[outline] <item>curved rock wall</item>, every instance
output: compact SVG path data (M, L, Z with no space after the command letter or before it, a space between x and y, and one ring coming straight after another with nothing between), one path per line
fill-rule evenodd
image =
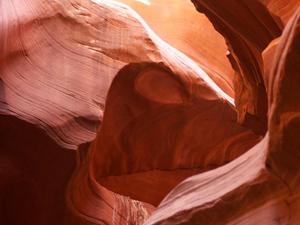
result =
M269 108L269 121L268 132L264 139L246 153L224 166L189 178L184 181L170 192L145 224L208 224L212 225L221 224L291 224L295 225L299 223L299 163L298 151L300 147L300 143L296 135L299 131L299 104L297 99L299 84L299 47L300 41L299 37L300 9L297 13L291 18L284 31L276 51L270 75Z
M143 4L142 2L133 0L119 0L129 5L138 12L153 29L157 34L173 46L186 54L198 63L211 77L224 91L232 97L234 96L234 88L233 84L234 76L234 72L226 56L227 48L224 38L218 33L205 15L198 13L190 0L152 0L148 2L151 4Z
M235 101L237 108L239 122L256 130L256 132L263 134L266 129L267 115L267 97L266 90L263 79L263 63L261 55L262 52L274 38L280 36L282 27L280 19L269 11L266 6L259 1L220 1L192 0L197 10L203 13L210 19L216 30L223 35L227 43L230 53L228 57L236 73L235 78Z
M113 225L168 224L243 225L262 224L299 225L299 165L298 161L299 105L298 99L299 75L299 1L271 0L239 1L218 1L194 0L195 9L186 1L149 1L146 5L128 0L123 1L135 8L142 16L124 4L108 0L21 0L7 0L0 3L0 225L82 225L109 224ZM227 46L229 51L228 62L225 56ZM162 12L155 19L154 12Z

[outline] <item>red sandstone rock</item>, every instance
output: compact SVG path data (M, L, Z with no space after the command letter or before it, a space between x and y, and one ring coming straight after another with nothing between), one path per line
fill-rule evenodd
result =
M119 221L118 215L128 218L135 220L142 209L145 218L154 208L148 204L117 195L101 186L101 181L110 189L157 205L168 191L185 178L198 172L201 168L196 168L199 162L193 164L191 159L184 160L178 170L170 173L165 173L166 183L158 181L147 188L163 186L162 191L155 191L152 198L145 198L138 190L145 180L138 176L132 177L141 183L130 190L118 189L111 180L111 175L115 175L113 171L105 171L105 176L96 176L84 173L84 150L78 150L79 153L64 150L75 149L80 145L91 141L95 136L96 129L101 120L107 91L113 78L123 66L129 63L146 61L155 62L162 62L172 75L165 80L165 73L157 73L160 78L154 78L154 84L164 80L159 92L153 92L153 83L151 76L140 81L136 91L141 95L163 105L182 104L188 100L193 104L194 98L208 103L195 109L194 114L203 107L215 106L207 110L207 117L219 124L223 119L232 125L232 134L224 124L212 150L224 152L225 156L219 159L214 152L211 162L205 155L200 159L206 163L201 166L207 169L208 166L222 164L240 154L256 142L256 137L249 131L236 125L232 101L201 69L197 64L158 38L131 9L109 1L102 1L100 5L89 1L12 1L1 2L1 70L1 112L4 123L1 138L2 157L7 165L7 173L13 177L7 181L3 173L3 194L11 197L3 197L3 216L5 223L22 224L78 224L97 219L112 223L114 218ZM164 159L156 155L161 161L156 168L151 166L147 176L156 178L164 171L158 171ZM76 160L76 154L78 167L68 186L67 208L64 201L64 193ZM129 170L136 173L143 172L143 168L132 168L126 166L121 168L122 175ZM23 211L24 205L30 198L32 203L32 212ZM185 82L184 86L180 85L180 80L176 81L174 86L173 74ZM188 116L181 110L182 123L186 122ZM141 154L141 159L137 159L135 163L143 163L146 155ZM106 206L98 200L99 196L108 201ZM188 136L182 139L182 146L189 140ZM92 167L94 158L87 167L89 172ZM237 139L246 140L241 144L237 144ZM130 206L139 208L128 212ZM184 166L188 167L187 171L180 171ZM228 153L229 146L236 146ZM173 95L173 91L179 91L179 95ZM171 169L178 168L177 162ZM224 112L217 115L218 109ZM21 135L15 134L18 128ZM113 158L118 151L111 153ZM90 189L92 179L93 186L94 190ZM231 138L223 142L226 136ZM164 88L171 88L168 93ZM204 125L201 132L206 132ZM50 210L58 205L57 210ZM99 150L98 157L103 153ZM150 66L156 68L156 63ZM107 159L109 165L113 162Z
M136 12L121 4L107 0L68 0L64 1L16 0L0 1L0 169L0 224L27 225L164 224L248 225L257 224L287 224L298 225L300 220L299 209L298 139L299 125L298 89L299 85L299 12L291 18L300 1L294 0L287 4L286 0L224 1L193 0L197 9L204 12L220 35L213 28L204 15L197 14L185 1L153 2L153 6L146 8L135 5L132 1L123 0L137 8L155 31L176 47L194 59L196 63L158 37ZM156 20L148 16L156 10L166 10L169 4L182 10L173 9L174 16L159 16ZM233 76L232 70L225 58L225 46L220 34L224 36L230 51L229 59L237 75ZM263 134L268 120L268 131L264 138L256 145L259 139L247 126L257 133ZM198 24L195 29L205 28L207 33L192 30L191 21ZM233 103L232 83L234 79L236 108ZM181 21L187 22L188 26L179 25ZM187 16L182 13L186 10L192 13ZM282 26L287 26L280 38ZM179 22L171 24L176 17ZM237 119L246 126L239 125Z
M300 63L299 58L300 50L300 9L289 22L278 45L270 77L269 106L270 110L269 127L268 133L262 141L249 151L230 163L217 169L189 178L176 187L164 200L145 224L206 224L210 225L223 224L290 224L295 225L299 224L299 160L298 151L300 147L300 143L297 137L300 127L299 103L298 99L299 91L299 69Z
M265 4L270 11L272 13L280 17L281 21L285 24L287 23L289 19L295 12L300 5L300 1L298 0L259 0L264 4Z
M107 90L113 78L122 67L129 63L147 61L162 62L176 70L182 70L187 74L192 73L202 76L206 81L211 79L194 63L189 62L170 47L166 47L163 41L159 40L155 34L144 28L135 16L133 11L119 6L109 6L113 3L103 1L101 6L88 0L84 1L30 1L30 5L27 1L17 2L13 0L1 3L2 26L1 31L2 35L1 48L1 78L3 85L1 98L4 105L1 109L2 114L15 115L42 128L63 147L75 149L79 144L93 140L97 126L101 120ZM129 24L132 28L128 29ZM120 11L119 15L116 11Z
M198 78L193 76L187 77L173 73L163 65L147 63L143 64L133 64L122 69L113 82L109 91L107 99L104 119L95 142L91 146L88 156L89 172L88 177L111 189L123 194L142 201L157 205L162 199L174 186L185 178L203 170L210 169L230 161L243 153L257 142L257 137L250 131L237 125L235 113L229 104L220 99L212 98L214 94L205 90ZM160 178L158 181L148 185L149 180ZM134 183L129 190L127 184L131 179ZM79 185L74 185L75 190Z
M232 65L236 72L235 81L235 101L238 111L239 121L247 126L252 127L260 133L264 133L266 128L267 98L266 92L263 80L263 65L261 53L273 39L281 34L281 24L279 19L270 13L266 7L259 0L251 1L237 1L233 0L227 1L218 0L214 1L206 0L192 0L198 11L203 12L212 22L216 30L223 35L227 42L230 53L228 56Z
M132 0L119 0L134 8L145 20L153 29L157 34L173 46L185 53L199 64L224 91L232 97L234 96L233 79L234 81L234 72L226 56L227 48L224 38L216 31L206 16L197 12L194 6L190 0L153 0L149 1L150 5L144 4L140 1Z

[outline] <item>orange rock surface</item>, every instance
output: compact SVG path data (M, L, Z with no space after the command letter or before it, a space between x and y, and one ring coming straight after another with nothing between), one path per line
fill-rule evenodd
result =
M189 178L172 190L145 224L225 224L245 224L290 224L295 225L299 224L299 172L298 151L300 147L300 141L295 135L299 133L300 121L298 94L299 76L299 57L300 32L299 28L300 22L300 9L296 14L291 18L284 31L276 52L270 75L269 108L270 107L268 132L264 139L246 153L224 166Z
M270 0L239 1L203 0L133 1L91 0L9 0L0 2L0 215L0 225L94 225L98 224L121 225L187 224L204 225L299 225L299 158L300 108L299 104L300 36L300 0Z
M198 13L190 0L152 0L148 1L120 0L120 2L126 3L138 12L160 37L178 49L186 54L198 63L211 77L226 93L233 97L234 95L234 88L233 84L234 76L234 72L226 56L227 52L227 48L224 38L218 33L205 15Z

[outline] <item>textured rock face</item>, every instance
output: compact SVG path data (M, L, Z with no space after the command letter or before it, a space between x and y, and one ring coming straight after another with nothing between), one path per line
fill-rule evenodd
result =
M281 21L285 24L289 21L290 18L295 12L300 5L300 2L297 0L260 0L270 11L272 13L280 17Z
M198 0L191 1L145 1L122 1L134 7L142 17L124 4L108 0L46 0L9 0L0 2L0 216L0 225L33 225L160 224L251 225L256 224L273 225L299 225L299 142L300 122L299 111L300 21L299 0L214 1Z
M222 34L226 41L230 53L228 57L236 74L234 82L235 96L235 101L238 113L238 118L239 122L253 129L258 133L262 134L266 131L267 125L267 98L266 87L264 81L265 78L263 62L261 55L262 52L274 38L280 36L282 27L293 13L300 5L299 0L293 1L274 0L266 1L262 0L248 1L216 1L192 0L197 10L205 14L213 24L216 30Z
M233 84L234 76L234 72L226 56L227 50L224 38L215 30L206 16L197 12L194 6L190 0L153 0L149 1L150 5L134 0L121 0L121 1L133 7L145 20L153 29L156 33L173 46L185 53L199 64L223 90L232 97L234 96L234 89Z
M299 224L299 162L298 151L300 147L300 142L294 135L299 132L299 104L297 99L299 84L299 46L300 42L299 35L300 11L298 10L288 23L278 44L269 76L269 121L268 132L264 139L249 151L230 163L224 166L206 173L200 174L184 181L169 193L152 216L145 224L225 224L245 224Z
M235 101L237 108L240 122L250 126L258 126L261 128L256 132L264 133L266 128L267 100L267 96L263 79L263 63L261 57L261 53L274 38L278 37L281 33L281 21L266 8L261 2L256 0L251 2L247 1L211 1L193 0L194 4L199 11L204 13L211 20L215 27L226 39L230 53L228 56L231 63L236 72L235 79L235 90L236 96Z
M212 99L213 95L205 90L197 78L191 76L188 80L180 74L174 74L163 65L145 64L133 64L121 70L111 86L106 103L105 117L99 133L95 142L91 147L90 152L93 156L93 168L95 177L100 179L105 176L133 175L124 179L117 178L115 182L112 176L107 184L112 188L116 187L118 191L123 191L127 194L131 192L135 198L156 204L160 202L162 197L171 189L175 181L169 184L174 173L174 179L182 180L185 176L223 164L240 155L257 141L257 137L250 131L237 125L235 113L227 103L219 99ZM149 187L147 181L156 174L167 177ZM127 190L127 186L122 184L131 178L141 186L132 185L133 190ZM141 172L145 173L139 177L132 177ZM148 191L153 194L147 195ZM156 90L154 94L152 90Z

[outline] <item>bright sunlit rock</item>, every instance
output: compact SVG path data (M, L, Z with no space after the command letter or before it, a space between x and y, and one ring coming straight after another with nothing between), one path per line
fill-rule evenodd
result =
M151 5L151 4L150 0L137 0L135 1L140 2L146 5Z

